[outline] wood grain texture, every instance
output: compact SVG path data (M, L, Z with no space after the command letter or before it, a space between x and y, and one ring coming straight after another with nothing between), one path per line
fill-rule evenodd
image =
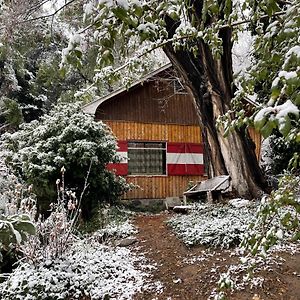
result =
M133 122L107 121L103 121L112 129L112 131L118 140L143 140L162 141L175 142L198 143L202 142L200 126L188 125L166 124L157 124ZM200 176L128 176L126 180L140 187L124 195L123 199L161 199L174 196L181 196L186 189L190 181L198 181L204 178Z
M112 130L112 131L118 140L143 140L162 141L175 142L198 143L202 142L200 127L191 125L161 124L140 123L136 122L104 121ZM162 199L168 197L182 196L182 194L185 190L190 180L196 182L202 180L207 177L195 176L128 176L127 181L139 186L140 187L124 195L123 199ZM256 154L259 158L261 147L261 135L254 130L250 128L249 133L256 145Z
M261 148L262 138L261 134L254 129L255 128L250 127L248 130L251 138L255 144L256 148L255 149L255 153L258 160L260 159L261 155Z
M176 142L197 143L202 143L201 131L200 127L192 125L162 124L141 123L135 122L108 121L107 121L103 121L112 129L112 131L118 140L142 140L161 141Z
M145 82L144 84L136 87L126 92L121 93L107 100L98 107L95 114L96 120L111 120L167 124L181 124L196 125L200 123L197 115L193 98L191 94L185 93L180 94L174 91L174 79L166 78L161 78L156 81Z
M196 182L202 180L206 177L196 176L128 176L126 180L140 187L129 192L124 195L123 199L163 199L167 197L182 197L184 191L186 191L190 181Z

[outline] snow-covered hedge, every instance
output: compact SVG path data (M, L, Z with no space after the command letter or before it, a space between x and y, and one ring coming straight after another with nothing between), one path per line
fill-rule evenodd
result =
M122 222L118 222L114 221L110 223L102 229L98 230L94 233L92 237L101 242L102 241L113 240L125 238L138 232L137 231L137 230L131 222L130 220L126 220Z
M233 205L212 205L207 204L203 205L196 205L189 215L178 215L171 218L168 223L179 237L188 245L207 245L213 247L229 248L230 246L239 244L245 231L247 230L249 222L251 221L255 214L255 207L253 206L234 207Z
M40 119L27 124L22 124L20 130L12 134L6 133L3 138L6 161L12 167L16 174L21 175L26 181L33 185L33 191L37 195L39 207L43 210L49 210L49 205L56 197L55 181L60 177L60 170L64 167L65 185L75 190L79 199L87 175L89 172L88 183L82 203L82 210L85 218L101 203L105 202L114 203L129 187L124 178L116 176L105 167L111 162L117 162L119 159L116 152L117 145L116 140L108 126L101 122L96 122L93 117L82 112L79 102L71 104L61 104L54 108L48 115L44 115Z
M78 299L85 295L93 299L101 299L105 296L110 299L132 299L133 294L139 291L144 284L145 279L148 275L148 267L145 263L142 256L135 256L129 249L118 247L114 248L102 245L98 243L88 243L85 241L74 245L73 249L60 258L53 261L49 260L35 267L27 263L20 265L11 275L8 280L0 284L0 299L5 300L17 299L28 300L51 299Z

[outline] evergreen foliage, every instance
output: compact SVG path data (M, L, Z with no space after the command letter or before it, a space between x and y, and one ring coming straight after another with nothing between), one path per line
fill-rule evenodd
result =
M56 187L55 183L60 174L61 167L65 167L65 182L75 189L77 195L81 194L88 171L90 166L90 173L88 179L89 184L84 196L83 211L85 217L89 216L99 203L104 202L114 203L122 193L128 189L125 179L116 176L105 168L108 163L119 161L116 152L116 141L108 127L101 122L94 121L92 117L83 113L80 109L80 104L61 104L54 108L49 114L27 124L22 124L19 131L4 136L4 142L8 150L6 154L7 163L13 168L15 172L33 186L33 190L37 196L39 209L45 212L50 204L56 197Z
M267 174L274 176L283 174L284 170L293 169L295 173L299 173L299 169L293 167L293 163L294 163L293 159L296 159L300 152L300 143L294 142L296 141L287 142L281 134L276 132L270 136L269 141L269 148L266 154L266 158L268 162L265 166ZM298 161L295 161L296 166Z

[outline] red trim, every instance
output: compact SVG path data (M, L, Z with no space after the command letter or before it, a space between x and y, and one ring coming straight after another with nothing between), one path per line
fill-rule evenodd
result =
M186 167L186 174L189 175L203 175L204 173L204 165L197 165L191 164L187 164Z
M128 174L128 164L122 163L110 163L107 165L107 169L113 172L117 175L119 175L124 176Z
M203 144L193 143L167 143L167 153L203 153Z
M118 148L117 151L120 152L128 152L128 145L127 141L117 141Z
M189 175L203 175L204 173L204 165L186 164L169 164L167 165L168 175L170 176Z
M181 163L183 164L169 164L167 165L168 175L172 176L173 175L203 175L204 173L204 165L202 164L185 164ZM203 154L203 144L195 143L168 143L167 146L167 153L178 153L178 155L185 153L188 153Z
M167 164L167 172L168 176L191 175L204 175L204 164ZM203 154L203 145L195 143L167 143L167 153L178 153L178 155L185 153L197 153ZM107 169L116 173L116 175L120 175L124 176L128 175L128 163L111 163L107 165ZM128 152L128 141L118 141L118 152ZM142 174L138 175L134 175L137 176L142 177Z
M169 176L178 175L187 175L186 172L186 165L184 164L168 164L167 167L168 174Z
M185 144L183 143L167 143L167 153L185 153Z
M203 151L203 145L201 144L186 143L185 146L186 153L201 153L202 155Z

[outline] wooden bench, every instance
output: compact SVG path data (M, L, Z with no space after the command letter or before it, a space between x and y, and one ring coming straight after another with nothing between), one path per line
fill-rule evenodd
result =
M230 177L229 175L220 175L222 176L217 176L204 181L199 182L196 184L191 188L185 192L183 194L183 201L185 205L186 203L186 198L190 196L196 195L200 195L202 193L206 193L208 202L212 203L215 199L219 201L223 198L221 194L227 192L231 190Z

